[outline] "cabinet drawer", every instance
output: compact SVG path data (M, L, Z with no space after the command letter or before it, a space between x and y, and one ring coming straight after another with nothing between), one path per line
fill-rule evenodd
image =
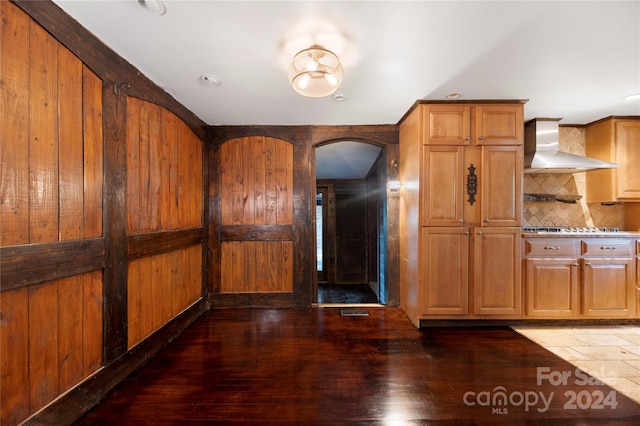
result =
M633 255L635 250L632 240L618 239L594 239L592 240L582 240L581 245L581 251L584 256L600 256L617 257L622 256L627 257Z
M545 257L568 256L576 256L576 241L567 239L557 239L538 238L534 239L526 239L524 245L524 252L525 256L534 257Z

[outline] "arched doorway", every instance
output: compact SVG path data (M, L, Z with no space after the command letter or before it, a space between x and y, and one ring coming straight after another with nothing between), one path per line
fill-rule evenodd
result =
M321 305L341 305L386 304L388 299L386 268L387 260L387 228L386 213L387 209L385 147L364 141L350 140L340 140L315 146L315 165L316 201L315 205L317 278L313 300Z

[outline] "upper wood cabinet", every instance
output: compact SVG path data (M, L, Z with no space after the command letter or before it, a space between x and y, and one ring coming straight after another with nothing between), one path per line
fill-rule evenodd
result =
M488 146L482 148L482 169L479 177L482 201L482 226L521 226L523 191L522 184L523 155L521 146Z
M613 117L592 123L586 127L585 138L586 156L620 164L619 169L609 169L590 171L587 175L587 201L592 202L640 201L640 153L640 118L627 118L621 119Z
M423 104L424 136L423 143L429 145L523 145L523 110L521 104Z

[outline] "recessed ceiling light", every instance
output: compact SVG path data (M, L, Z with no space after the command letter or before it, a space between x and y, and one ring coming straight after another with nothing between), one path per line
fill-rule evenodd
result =
M634 93L636 94L629 95L623 98L625 100L635 100L640 99L640 93Z
M212 74L205 74L200 77L200 80L205 83L214 86L218 86L222 84L222 80L218 77Z
M348 98L346 95L345 95L341 93L336 93L332 95L332 99L337 102L343 102L349 99Z
M454 92L455 93L451 93L445 96L445 98L450 100L459 98L461 95L460 93Z
M138 5L146 11L152 14L157 15L164 15L166 12L166 8L164 4L161 0L136 0Z

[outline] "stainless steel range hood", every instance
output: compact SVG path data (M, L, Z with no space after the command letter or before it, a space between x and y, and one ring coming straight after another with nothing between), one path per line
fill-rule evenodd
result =
M559 119L555 118L537 118L529 121L525 124L524 167L524 173L573 173L599 169L618 168L619 164L559 151L558 147Z

